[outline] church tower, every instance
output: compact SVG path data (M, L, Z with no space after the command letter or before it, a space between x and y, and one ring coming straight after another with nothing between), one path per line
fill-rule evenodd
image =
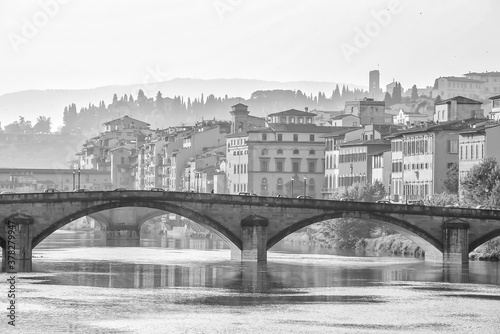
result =
M247 132L249 128L248 115L249 115L248 106L241 103L239 103L233 106L230 112L232 116L231 133L234 134L242 133L243 134Z

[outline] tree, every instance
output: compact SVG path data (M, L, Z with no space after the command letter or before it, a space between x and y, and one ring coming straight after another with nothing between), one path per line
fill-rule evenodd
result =
M341 218L321 223L317 235L314 236L316 242L331 247L333 246L343 248L353 248L360 239L366 238L370 238L374 232L380 230L377 224L358 219L348 218ZM336 197L346 197L354 199L358 201L369 201L373 202L380 199L384 198L386 194L383 184L377 180L373 184L363 183L356 183L336 195Z
M44 116L39 116L36 123L33 127L34 132L37 133L42 133L47 134L51 132L51 119L49 116L48 118Z
M394 87L393 89L392 98L392 102L393 104L397 104L401 103L402 99L401 91L401 87L400 83L396 82Z
M440 96L441 95L438 95L435 100L435 104L436 104L442 101L442 100Z
M412 87L411 96L411 100L416 101L417 101L419 97L418 94L418 90L416 86L417 85L413 85Z
M452 165L448 169L446 175L446 177L443 182L445 189L450 193L454 194L458 193L459 181L459 164L457 163L452 163Z
M360 201L374 202L383 198L386 196L385 186L377 179L373 184L363 183L355 183L351 186L346 188L341 194L342 197L345 197Z
M485 158L481 163L472 167L472 168L461 181L461 185L462 197L465 203L470 206L484 205L494 207L500 207L500 166L494 157Z
M385 104L386 106L390 106L394 103L392 103L392 98L390 93L388 92L386 92L384 100L385 102Z

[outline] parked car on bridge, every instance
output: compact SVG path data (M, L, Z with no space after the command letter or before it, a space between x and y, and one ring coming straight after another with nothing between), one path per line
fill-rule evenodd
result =
M48 188L44 190L44 193L60 193L61 191L57 189L53 188Z
M253 193L247 192L239 192L239 194L237 195L244 196L259 196L257 195L256 194L252 192Z
M345 198L340 198L340 201L357 201L355 199L344 197Z
M89 189L82 188L78 189L76 189L72 192L88 192L92 191Z
M128 189L124 188L117 188L112 191L128 191Z
M288 196L284 194L278 194L277 197L281 197L288 198Z
M304 195L301 195L297 196L297 199L314 199L310 196Z
M165 190L162 188L151 188L150 191L159 191L163 192Z
M385 204L391 204L393 203L389 200L377 200L376 203Z
M424 206L424 202L421 200L410 200L405 204L410 205L417 205Z
M17 192L13 191L2 191L0 194L17 194Z

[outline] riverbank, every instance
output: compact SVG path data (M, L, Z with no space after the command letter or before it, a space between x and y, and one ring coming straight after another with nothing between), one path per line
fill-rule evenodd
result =
M406 256L425 257L425 251L413 242L400 234L393 234L375 238L367 238L359 240L354 248L372 252L380 252ZM318 232L310 231L305 232L296 232L289 235L283 240L286 242L301 244L312 246L317 246L325 248L340 248L333 239L327 240L323 237L317 237ZM500 261L500 237L497 237L482 245L469 254L470 260L493 261Z

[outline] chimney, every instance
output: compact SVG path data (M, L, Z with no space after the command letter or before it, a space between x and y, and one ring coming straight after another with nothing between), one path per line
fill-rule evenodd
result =
M305 107L305 112L308 112L308 107Z

